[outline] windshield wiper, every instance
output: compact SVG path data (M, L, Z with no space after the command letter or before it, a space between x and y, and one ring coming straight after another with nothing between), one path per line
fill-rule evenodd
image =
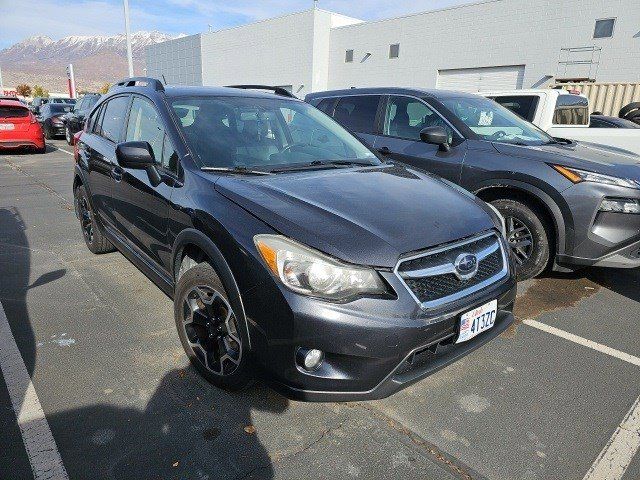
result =
M208 172L212 172L231 173L243 175L272 175L272 173L264 171L247 169L249 168L243 166L227 167L208 167L204 166L206 167L201 167L201 171Z
M342 168L353 166L371 166L375 165L369 162L353 160L334 160L328 161L316 160L306 164L300 164L283 167L271 170L272 173L278 173L311 170L315 170L327 168L331 169Z
M572 140L564 138L556 137L552 137L552 140L546 143L547 145L552 144L560 144L569 145L573 143Z

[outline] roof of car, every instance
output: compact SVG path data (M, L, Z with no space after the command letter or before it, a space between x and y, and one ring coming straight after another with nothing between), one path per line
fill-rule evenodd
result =
M0 106L9 107L16 107L27 108L23 103L18 100L0 99Z
M477 97L477 94L456 91L433 89L407 88L397 87L372 87L368 88L356 88L337 90L318 92L307 95L307 98L342 96L369 94L394 94L431 97L435 99L470 97Z

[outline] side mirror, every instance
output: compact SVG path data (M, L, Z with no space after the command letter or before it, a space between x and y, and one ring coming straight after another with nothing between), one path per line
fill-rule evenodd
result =
M162 183L162 178L157 168L153 151L149 143L142 141L132 141L118 144L116 148L116 157L119 165L124 168L139 170L146 170L151 184L155 187Z
M447 132L444 127L440 126L433 126L431 127L426 127L420 131L420 137L423 142L430 144L438 145L441 151L449 151L450 147L449 142L449 137Z
M121 167L132 169L145 169L149 166L155 165L155 160L153 152L148 142L140 141L132 141L118 144L116 148L116 158Z

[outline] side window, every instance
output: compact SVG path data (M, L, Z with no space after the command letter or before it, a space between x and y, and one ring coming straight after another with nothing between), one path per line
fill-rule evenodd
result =
M435 112L425 104L417 99L408 97L391 96L386 108L383 132L384 135L419 141L420 139L420 131L426 127L443 126L449 135L449 142L453 142L453 131L449 125Z
M103 114L105 109L105 105L104 104L100 106L100 107L95 113L94 117L94 121L92 127L90 131L98 135L102 135L101 130L101 126Z
M166 134L164 136L163 146L162 161L161 163L162 167L176 174L178 170L178 156L171 142Z
M333 107L335 103L335 98L328 98L320 101L316 106L316 108L317 108L323 112L328 115L332 115Z
M113 142L118 142L121 134L126 114L129 98L128 96L119 96L108 101L103 109L100 132L101 136Z
M539 101L539 97L535 95L528 95L524 96L508 96L490 97L495 101L504 107L510 110L518 115L522 118L530 122L534 121L535 114Z
M589 121L589 112L588 99L578 95L568 94L558 95L553 118L553 124L558 125L588 125Z
M375 120L379 102L381 97L380 95L368 95L364 96L351 96L340 99L334 111L334 119L351 131L361 133L375 133Z
M150 144L153 152L156 163L161 163L164 137L164 130L162 123L156 110L150 102L139 97L134 97L132 104L128 122L125 141L145 141Z

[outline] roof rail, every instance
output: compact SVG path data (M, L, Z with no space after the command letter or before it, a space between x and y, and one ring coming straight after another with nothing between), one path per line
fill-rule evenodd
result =
M284 88L276 86L256 85L230 85L226 88L246 89L257 90L264 90L273 91L276 95L298 99L295 95Z
M122 80L114 84L111 88L124 87L147 87L152 88L156 91L164 91L164 87L162 83L157 79L149 77L130 77Z

